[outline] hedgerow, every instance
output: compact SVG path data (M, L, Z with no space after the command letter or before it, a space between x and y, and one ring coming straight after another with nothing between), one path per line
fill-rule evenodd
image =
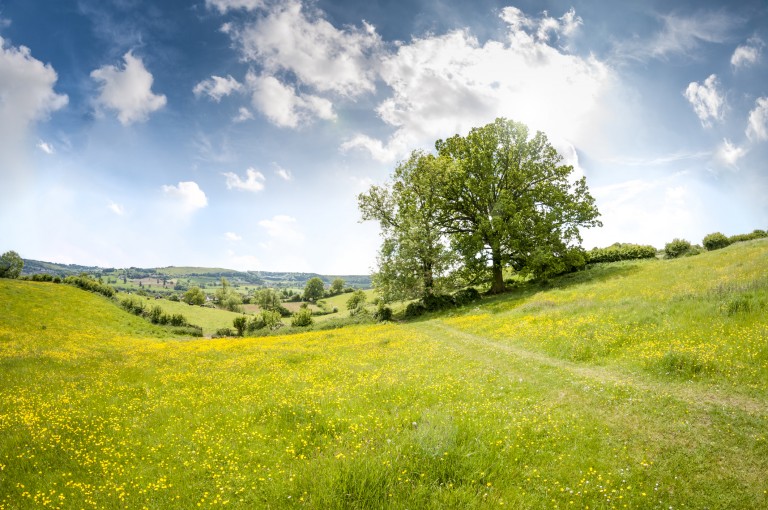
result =
M587 263L617 262L615 261L655 258L657 251L655 247L648 245L641 245L629 243L616 243L610 246L602 248L594 248L587 252Z

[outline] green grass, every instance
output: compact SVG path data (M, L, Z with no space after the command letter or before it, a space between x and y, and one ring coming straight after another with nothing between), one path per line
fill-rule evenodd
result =
M768 241L745 243L687 259L609 264L416 322L355 327L285 336L237 339L174 339L164 330L122 312L106 299L66 286L0 280L0 508L199 508L225 505L238 508L768 508L768 327L765 320Z
M208 336L214 334L217 329L226 328L233 329L233 319L243 314L221 309L202 306L193 306L183 302L135 296L145 302L147 308L157 305L166 313L171 314L181 314L187 319L188 323L199 326L203 328L203 335ZM118 299L127 295L119 294Z

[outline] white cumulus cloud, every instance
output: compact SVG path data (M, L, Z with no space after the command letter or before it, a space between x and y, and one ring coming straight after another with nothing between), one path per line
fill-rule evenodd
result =
M8 45L4 39L0 36L0 170L5 178L4 187L9 191L17 178L22 179L27 170L22 162L28 134L35 123L46 119L50 114L66 106L68 102L68 96L53 91L58 77L53 67L34 58L29 48L22 46L16 47ZM53 150L51 146L41 141L37 146L46 153L46 148Z
M164 107L166 103L166 96L152 93L153 75L145 68L141 59L134 56L130 51L123 56L124 64L122 68L111 65L106 65L91 72L91 77L100 83L100 92L96 102L98 106L117 111L118 120L124 125L147 120L150 114Z
M715 154L715 157L718 161L726 166L733 168L737 168L737 163L741 158L745 156L748 151L746 147L734 145L729 139L724 139L722 143L718 148Z
M754 109L750 111L748 119L748 125L746 131L746 133L749 139L755 141L763 141L768 140L768 97L761 97L756 100L756 104Z
M273 4L269 12L255 22L230 29L230 33L246 60L257 62L271 75L281 71L293 73L299 81L321 92L332 92L348 96L354 96L363 92L372 92L374 88L375 71L372 61L381 42L373 27L365 23L362 28L350 27L338 29L322 17L322 13L315 11L306 12L309 8L297 0L288 0Z
M396 52L385 57L380 68L380 77L392 92L377 106L377 113L385 123L395 128L394 134L385 142L363 133L356 134L341 145L342 150L361 148L369 151L374 158L385 162L401 157L411 148L428 146L437 138L468 132L473 127L485 124L497 117L507 117L526 123L534 130L543 130L552 138L573 139L583 133L579 126L599 107L601 97L612 87L615 75L607 65L592 56L584 58L570 54L550 43L551 33L564 34L573 30L578 23L574 11L558 19L547 16L529 17L517 8L509 7L502 10L500 16L509 29L504 40L489 40L482 44L467 30L456 30L443 35L429 35L399 46Z
M200 82L194 87L193 92L198 97L204 94L208 96L215 101L218 102L224 97L241 90L243 86L235 79L229 75L225 78L213 75L208 79Z
M226 232L224 235L225 239L229 241L237 242L242 240L242 236L239 235L233 232Z
M748 39L747 44L738 46L731 57L731 65L736 69L745 68L755 64L759 61L764 44L762 40L756 37Z
M284 84L274 77L266 75L259 75L249 72L246 77L246 81L252 93L252 105L273 123L278 126L295 128L308 123L315 117L328 120L336 119L331 102L324 98L309 94L297 94L293 87Z
M198 184L192 181L179 182L177 186L171 185L163 185L162 189L165 194L173 199L181 212L186 213L191 213L206 206L208 202L205 194Z
M725 101L723 96L719 89L719 83L716 75L712 73L703 83L691 82L684 92L684 95L692 105L695 112L704 127L710 127L713 121L722 120Z
M252 168L248 168L246 171L246 179L242 178L234 172L228 172L221 174L226 177L226 183L227 189L237 189L246 191L257 192L263 190L265 178L262 173Z

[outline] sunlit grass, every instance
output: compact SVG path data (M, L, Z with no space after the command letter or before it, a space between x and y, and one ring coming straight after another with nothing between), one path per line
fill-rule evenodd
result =
M690 259L608 265L433 319L410 324L363 326L285 336L236 339L177 339L100 297L67 286L0 280L0 508L199 508L217 506L245 508L765 508L768 504L768 418L763 280L768 272L768 243L747 243ZM749 305L728 305L748 295Z

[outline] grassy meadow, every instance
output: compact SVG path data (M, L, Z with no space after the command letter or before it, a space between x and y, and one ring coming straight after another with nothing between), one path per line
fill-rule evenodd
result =
M180 338L125 312L105 298L63 285L0 279L0 508L500 508L767 508L768 499L768 240L746 242L690 258L604 264L539 285L523 285L508 294L409 323L360 326L282 336L220 339Z

